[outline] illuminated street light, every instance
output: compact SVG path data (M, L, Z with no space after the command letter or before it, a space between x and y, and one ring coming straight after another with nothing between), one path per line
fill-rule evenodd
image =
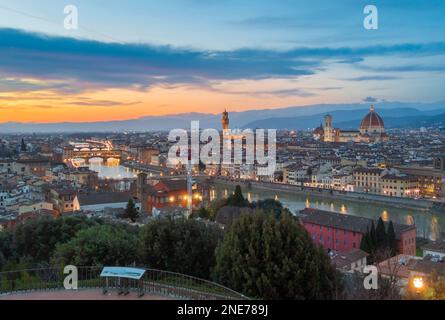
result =
M416 290L419 291L423 289L425 284L424 283L424 279L421 277L414 277L413 280L413 285Z

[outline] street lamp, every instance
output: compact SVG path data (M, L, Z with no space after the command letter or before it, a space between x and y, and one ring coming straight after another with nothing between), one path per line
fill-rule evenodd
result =
M424 285L424 279L421 277L414 277L413 280L413 285L417 292L421 291L424 287L425 283Z
M426 286L425 280L423 277L419 276L414 276L411 280L411 289L413 292L417 297L417 298L422 299L422 293L425 292Z

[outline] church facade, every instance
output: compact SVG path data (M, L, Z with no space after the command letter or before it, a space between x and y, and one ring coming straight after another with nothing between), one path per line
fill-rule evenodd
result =
M385 132L384 123L383 119L377 114L373 105L372 105L368 114L362 119L359 130L342 130L338 128L333 128L331 115L326 115L324 119L324 124L314 130L313 135L315 139L326 142L354 142L358 143L360 142L371 143L388 141L389 137Z

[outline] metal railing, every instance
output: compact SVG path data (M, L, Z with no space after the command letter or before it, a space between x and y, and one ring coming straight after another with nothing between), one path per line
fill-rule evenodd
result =
M245 300L249 298L235 291L216 283L191 276L172 272L153 269L144 268L146 271L141 281L133 280L127 280L126 287L131 291L140 292L142 287L142 293L149 295L156 295L170 297L175 299L196 300ZM43 269L31 269L16 271L4 272L0 273L0 295L6 295L24 293L65 290L64 285L64 280L67 275L63 273L63 269L59 268L45 268ZM78 289L97 289L104 288L104 279L100 277L102 267L78 267ZM118 279L108 279L107 288L111 290L119 288L120 284Z

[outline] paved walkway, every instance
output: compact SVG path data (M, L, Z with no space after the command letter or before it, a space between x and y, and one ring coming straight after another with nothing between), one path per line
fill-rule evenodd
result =
M167 297L158 296L150 295L144 295L143 297L139 298L136 292L133 292L125 296L123 295L119 295L114 291L104 295L101 290L80 290L78 291L64 291L42 292L38 292L8 295L4 296L0 296L0 300L171 300Z

